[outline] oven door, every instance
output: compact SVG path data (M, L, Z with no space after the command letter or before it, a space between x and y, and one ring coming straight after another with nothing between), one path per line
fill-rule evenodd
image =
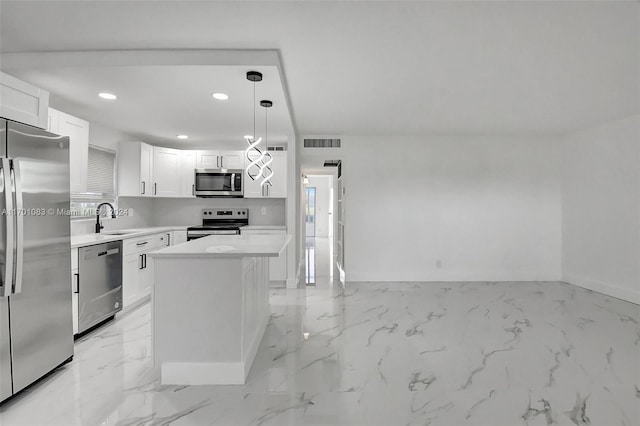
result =
M195 169L195 197L243 197L243 170L239 169Z
M198 230L188 231L187 236L187 240L190 241L196 239L213 235L236 235L240 234L239 228L236 230Z

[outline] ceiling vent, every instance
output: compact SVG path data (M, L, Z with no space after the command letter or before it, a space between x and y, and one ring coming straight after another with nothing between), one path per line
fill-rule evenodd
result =
M267 151L286 151L286 147L284 146L269 146L267 149Z
M341 139L338 138L334 139L308 139L304 138L304 148L341 148Z

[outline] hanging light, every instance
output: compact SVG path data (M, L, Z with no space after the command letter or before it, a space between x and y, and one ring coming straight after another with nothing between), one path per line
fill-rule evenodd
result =
M262 139L262 138L255 139L256 132L255 119L256 114L255 89L255 83L262 81L262 73L255 71L247 71L246 76L247 80L253 82L253 132L251 136L248 135L244 137L248 144L249 145L245 151L245 155L248 161L246 168L246 175L253 180L261 176L263 169L262 162L264 154L258 147Z
M273 107L273 102L269 100L261 100L260 104L265 110L265 142L264 153L262 157L262 164L258 174L262 177L261 186L268 185L272 185L271 179L274 175L273 171L270 166L273 160L272 156L268 150L268 121L267 114L268 108Z

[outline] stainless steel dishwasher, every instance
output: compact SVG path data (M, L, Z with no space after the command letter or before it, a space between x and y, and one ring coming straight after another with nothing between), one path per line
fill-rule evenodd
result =
M78 333L82 333L99 323L113 316L122 309L122 241L115 241L106 243L79 248L78 284L75 290L78 294Z

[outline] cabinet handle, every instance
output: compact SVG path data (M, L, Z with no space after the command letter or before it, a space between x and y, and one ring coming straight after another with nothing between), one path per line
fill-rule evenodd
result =
M165 245L170 246L171 244L171 234L168 233L167 236L167 244Z
M140 256L139 254L139 270L144 269L144 260L143 256L145 256L141 254Z
M223 161L224 157L222 156L218 157L220 158L220 168L224 168L224 165Z
M146 192L146 185L145 181L142 181L141 184L142 185L141 194L143 194L143 196Z
M195 184L192 184L192 195L195 196Z
M145 242L140 242L136 244L138 247L143 246L149 243L147 242L149 241L143 241Z
M147 255L145 254L143 254L144 260L144 269L148 268L147 267Z
M157 183L154 183L154 191L153 195L157 195Z
M79 292L79 273L74 273L75 283L75 288L73 289L73 293L78 294Z

